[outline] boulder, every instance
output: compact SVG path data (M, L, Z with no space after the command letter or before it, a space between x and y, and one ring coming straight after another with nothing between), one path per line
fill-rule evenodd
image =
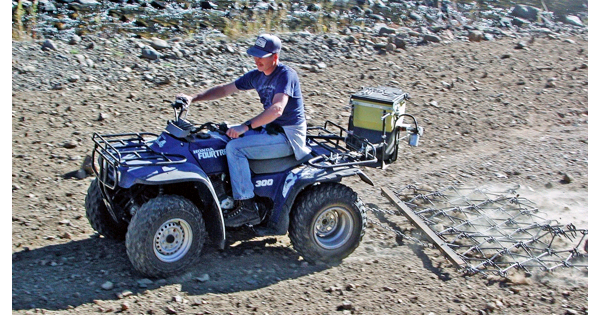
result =
M516 5L513 9L510 14L511 15L515 17L525 19L531 21L537 21L540 13L541 9L532 6L524 5Z

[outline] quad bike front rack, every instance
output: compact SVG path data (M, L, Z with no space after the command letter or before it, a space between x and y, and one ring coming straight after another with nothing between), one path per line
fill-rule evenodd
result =
M101 135L94 132L92 139L95 145L92 154L92 168L98 179L103 185L111 189L115 188L119 181L119 175L118 171L119 167L144 166L150 166L183 163L187 160L184 156L176 154L157 153L148 146L150 136L157 139L158 135L151 133L132 133ZM98 162L101 166L99 171L96 166L96 155L100 156Z

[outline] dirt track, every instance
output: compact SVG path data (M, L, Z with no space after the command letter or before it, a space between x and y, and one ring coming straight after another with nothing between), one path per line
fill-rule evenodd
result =
M310 266L294 252L287 237L254 238L249 231L234 231L225 252L206 246L203 264L184 276L161 280L146 280L132 270L123 244L98 237L87 222L83 202L91 177L80 180L73 176L84 156L91 151L91 132L110 133L133 131L159 132L173 113L163 101L180 92L193 92L201 87L177 87L171 84L150 87L140 81L132 80L107 90L81 85L71 89L40 91L12 90L12 314L89 314L110 313L133 314L376 314L582 314L588 311L588 272L565 270L548 276L542 273L527 278L516 275L508 279L479 276L463 277L436 251L396 239L393 234L376 226L370 227L360 247L338 267ZM526 49L514 49L518 42L529 39L510 39L488 42L431 45L329 65L319 73L299 69L310 124L321 125L326 118L346 126L348 97L363 86L395 85L409 92L413 98L407 109L426 127L419 147L411 148L393 165L384 170L366 169L366 173L379 185L401 186L416 183L435 189L454 184L467 186L520 184L524 195L541 204L549 214L576 222L579 227L587 228L588 154L588 41L582 38L554 39L543 37L528 43ZM261 110L253 93L241 93L234 98L207 103L193 109L190 117L196 122L213 121L241 122ZM376 187L370 187L357 179L347 181L371 207L390 208ZM560 194L570 198L555 199ZM97 120L101 112L106 119Z

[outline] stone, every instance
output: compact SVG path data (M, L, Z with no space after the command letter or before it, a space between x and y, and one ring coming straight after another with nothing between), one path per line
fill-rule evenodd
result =
M530 21L537 21L538 18L541 11L541 9L531 6L526 5L522 5L518 4L520 5L516 5L510 13L510 15L520 18L526 19Z
M48 39L46 39L42 44L42 50L56 50L56 46L52 40Z
M81 39L82 38L75 34L70 38L68 43L71 45L75 45L79 43L80 43Z
M206 282L210 280L210 276L209 275L205 273L200 276L194 279L197 281L202 283Z
M77 147L78 143L77 142L73 140L70 140L65 142L64 141L63 146L64 148L71 149Z
M576 26L583 27L585 26L582 22L578 16L570 15L564 17L564 23Z
M105 290L110 290L114 288L114 284L112 282L108 281L107 281L101 285L101 288Z
M474 31L470 31L468 37L469 41L474 42L480 42L484 37L483 32L476 30L472 30Z
M396 29L385 26L382 26L379 30L379 36L384 36L392 34L396 34Z
M155 60L159 59L162 55L155 50L154 48L146 46L147 47L142 48L142 58L150 59L151 60Z
M569 183L573 182L573 180L571 176L569 174L565 173L563 174L563 178L561 182L561 183L565 184L569 184Z
M167 41L157 38L153 38L150 44L153 49L160 50L165 49L170 47L170 46Z
M430 34L425 34L423 37L425 41L434 43L438 43L441 42L441 38L439 36Z

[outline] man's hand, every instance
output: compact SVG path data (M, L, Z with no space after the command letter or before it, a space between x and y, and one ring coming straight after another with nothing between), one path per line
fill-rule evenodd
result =
M248 127L245 125L236 125L231 127L227 130L226 135L234 139L239 137L247 131L248 131Z
M191 103L192 98L191 97L184 94L180 94L176 96L176 100L174 104L173 102L173 107L176 109L180 109L187 110L188 108Z

